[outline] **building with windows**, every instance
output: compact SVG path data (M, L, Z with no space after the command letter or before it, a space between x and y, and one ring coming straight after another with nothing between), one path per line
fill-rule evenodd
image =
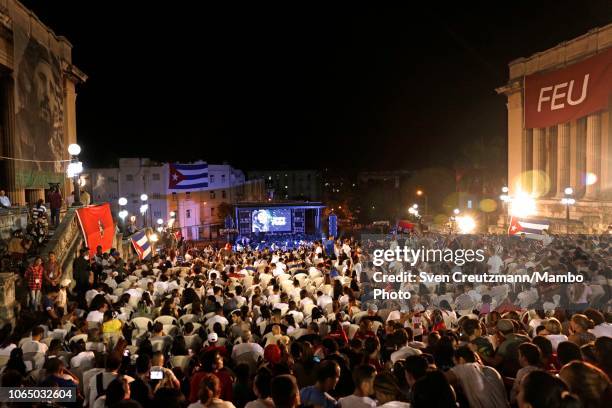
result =
M261 179L265 180L268 197L274 200L296 200L317 201L321 199L321 177L319 172L315 170L259 170L255 171L248 171L248 175L249 179Z
M555 230L562 230L567 209L560 199L566 198L566 189L571 188L571 198L576 200L570 209L570 217L578 232L604 232L612 222L612 124L610 118L610 98L612 91L612 24L603 27L594 29L583 35L531 56L513 61L509 64L509 82L496 90L507 98L508 120L508 185L511 197L522 192L537 199L537 215L559 221L552 224Z
M191 240L217 238L219 229L223 227L226 215L233 215L233 205L243 201L265 201L265 190L263 180L246 180L243 172L227 164L208 164L208 186L178 192L169 188L169 164L156 162L146 158L120 158L118 167L110 168L87 169L82 177L94 203L109 202L115 215L120 211L119 198L124 197L128 200L124 208L130 217L135 215L137 226L154 226L159 218L167 223L171 213L175 213L174 227L179 227L184 237ZM148 203L148 209L144 214L140 212L141 206ZM146 202L141 199L142 193L147 195Z

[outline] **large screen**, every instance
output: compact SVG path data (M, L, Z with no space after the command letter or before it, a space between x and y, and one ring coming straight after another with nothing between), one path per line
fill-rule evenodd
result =
M252 232L291 232L291 209L283 208L265 208L263 209L253 210L251 215L252 219Z

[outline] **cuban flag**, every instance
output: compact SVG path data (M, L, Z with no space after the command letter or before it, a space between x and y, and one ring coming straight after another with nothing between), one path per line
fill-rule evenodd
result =
M544 230L549 230L550 226L549 222L545 220L539 220L523 219L516 217L511 217L508 231L508 235L512 236L515 235L522 235L524 234L526 238L537 239L542 240L545 235Z
M151 258L152 250L148 237L145 230L137 232L130 237L130 239L138 255L140 260Z
M168 186L169 190L194 190L208 187L208 163L203 162L192 164L169 163L169 184Z

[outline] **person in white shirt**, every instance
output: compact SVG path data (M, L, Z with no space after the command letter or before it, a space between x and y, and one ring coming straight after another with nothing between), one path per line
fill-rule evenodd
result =
M396 333L398 336L398 342L405 345L399 349L391 354L390 358L393 363L405 359L410 356L422 354L423 353L419 350L410 346L409 343L412 342L412 333L409 333L407 329L403 329Z
M239 356L246 353L254 353L255 357L254 361L257 361L259 357L263 357L264 353L263 348L259 344L252 342L252 336L250 330L243 330L241 337L242 342L233 346L231 356L232 360L236 361Z
M7 196L6 195L4 190L0 190L0 206L4 208L9 208L11 207L11 203L9 197Z
M44 330L41 326L37 326L32 330L31 339L30 341L26 341L21 347L24 353L46 353L48 349L48 346L40 341L44 334Z
M106 303L102 303L99 309L89 312L86 318L87 321L96 323L101 324L103 323L104 315L104 314L108 309L108 304Z
M228 326L229 322L228 319L223 316L223 308L219 305L217 303L216 308L215 315L210 318L206 320L206 326L208 330L208 332L213 332L213 328L214 324L218 322L222 325L223 329Z
M333 303L333 301L332 297L328 295L323 293L322 291L318 291L317 294L317 306L324 310L326 305L329 304Z
M496 254L493 254L488 260L487 262L488 268L490 274L499 274L502 266L503 266L503 262L500 256Z
M584 312L587 317L592 320L594 324L594 328L587 330L598 338L601 337L608 337L612 338L612 324L606 322L604 315L600 311L593 309L589 308Z
M338 402L339 407L346 408L371 408L376 407L376 401L368 397L374 393L374 380L376 376L376 369L371 365L360 365L355 368L353 372L353 378L355 389L353 394L339 399Z

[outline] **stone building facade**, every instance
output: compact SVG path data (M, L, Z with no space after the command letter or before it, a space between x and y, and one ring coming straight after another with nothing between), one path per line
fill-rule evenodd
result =
M612 126L610 115L610 95L612 91L612 24L590 31L586 34L529 57L517 59L509 64L509 82L496 90L507 97L508 123L508 184L511 196L520 192L530 193L537 201L537 216L551 219L553 230L561 231L564 224L566 207L560 201L567 187L571 187L576 204L570 207L570 216L577 232L604 232L612 222Z
M40 21L33 13L16 0L0 0L0 105L2 109L0 116L0 154L2 158L1 186L15 205L30 203L45 197L45 190L58 183L65 197L73 190L66 176L67 161L70 157L67 150L68 145L76 142L76 85L86 80L86 76L72 64L72 46L66 38L57 35Z

